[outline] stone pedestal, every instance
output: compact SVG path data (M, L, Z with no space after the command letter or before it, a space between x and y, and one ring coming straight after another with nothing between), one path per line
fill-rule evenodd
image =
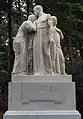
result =
M57 76L16 76L12 77L12 82L9 83L9 90L8 107L8 112L5 113L4 118L5 119L25 119L32 118L36 119L51 118L62 119L60 118L71 119L79 119L81 118L79 113L76 110L75 90L75 84L76 83L72 82L72 77L70 76L63 76L59 75Z
M53 111L9 111L5 113L4 118L5 119L80 119L81 118L80 114L76 111L73 110L69 111L63 110L65 111L57 111L51 110Z

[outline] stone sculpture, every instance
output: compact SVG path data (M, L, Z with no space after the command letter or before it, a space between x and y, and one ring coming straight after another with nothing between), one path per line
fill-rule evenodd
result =
M27 65L28 61L30 58L28 57L30 57L27 52L27 48L28 50L31 49L32 45L31 47L32 43L31 45L32 40L32 36L31 32L36 30L35 24L34 26L33 23L35 19L35 16L34 15L30 15L28 18L28 20L23 22L19 29L17 34L13 42L13 47L15 54L15 59L14 63L13 72L11 73L19 75L25 75L27 71ZM27 45L27 41L28 43L30 45ZM29 33L29 37L28 35Z
M34 12L35 14L38 18L36 22L37 30L36 36L33 43L33 59L34 63L33 61L34 73L35 75L39 75L52 74L52 65L51 61L50 48L50 43L53 42L52 31L53 26L52 24L51 15L47 14L46 15L43 11L43 8L39 5L38 5L34 7Z
M49 14L44 13L43 10L42 6L38 5L36 5L33 10L35 15L31 15L29 16L27 21L23 22L19 29L17 34L14 40L13 47L14 45L15 56L15 60L13 70L13 74L22 75L28 75L26 74L33 75L48 75L61 74L65 75L65 61L63 53L61 47L60 43L60 39L63 39L63 35L61 31L61 30L56 27L57 23L57 18L54 16L50 17L52 16Z
M78 111L76 111L75 89L75 84L76 83L72 82L72 77L68 75L67 76L57 75L55 74L61 74L65 75L65 62L63 54L60 43L60 40L63 39L63 35L61 31L61 30L56 27L57 23L57 18L48 14L43 13L43 8L39 5L35 6L34 9L35 16L33 15L29 16L28 21L23 22L23 23L19 29L18 33L14 41L15 61L14 66L13 73L17 75L13 76L12 77L12 82L9 82L8 92L8 110L3 117L3 119L55 119L81 119L81 116ZM28 68L29 64L31 64L34 66L29 67ZM34 22L34 18L38 18L35 20ZM25 76L24 74L28 74L28 77L27 75Z
M55 73L66 75L65 70L65 59L61 48L60 41L61 40L64 38L62 32L58 27L57 29L57 18L54 16L52 16L53 23L53 27L54 35L53 33L55 44L55 56L53 61L55 64L55 68L53 69Z

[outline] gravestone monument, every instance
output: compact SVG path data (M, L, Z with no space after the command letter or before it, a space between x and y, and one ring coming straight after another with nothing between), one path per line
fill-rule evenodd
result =
M72 80L72 76L66 74L65 71L65 63L63 53L61 49L60 42L61 37L63 36L61 30L56 27L56 17L51 17L51 15L43 12L43 8L39 5L38 5L34 7L34 14L36 15L32 15L30 19L22 24L18 31L20 36L16 36L15 41L15 48L19 50L15 50L16 56L15 62L14 64L15 66L12 73L12 82L9 83L8 98L8 111L4 114L4 119L56 119L81 119L81 116L77 110L76 112L76 101L75 88L75 84ZM21 50L22 52L22 47L24 48L24 53L22 58ZM30 67L29 67L28 62L29 64L31 63ZM30 51L29 47L30 45L31 49ZM58 62L58 66L56 62L56 60ZM32 71L30 72L30 76L28 71ZM55 21L55 26L53 25L54 23ZM30 68L33 70L28 69Z

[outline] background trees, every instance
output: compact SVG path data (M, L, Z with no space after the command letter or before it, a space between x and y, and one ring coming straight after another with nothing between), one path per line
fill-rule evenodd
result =
M83 99L83 1L81 0L2 0L4 1L0 1L0 71L2 72L6 72L6 73L9 77L10 78L13 65L14 58L13 47L12 49L13 36L14 38L20 25L24 20L27 20L29 14L31 14L34 5L37 4L41 4L43 7L45 12L57 16L58 20L58 26L63 32L64 36L64 40L62 41L61 42L62 48L65 56L66 62L66 70L68 74L73 74L73 79L76 83L77 89L77 108L83 109L83 105L81 101ZM2 82L2 80L0 80L1 84ZM81 100L80 99L81 97Z

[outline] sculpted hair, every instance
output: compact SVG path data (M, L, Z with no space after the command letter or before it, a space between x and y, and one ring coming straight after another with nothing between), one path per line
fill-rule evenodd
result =
M56 16L52 16L52 20L53 19L57 21L57 17Z
M30 20L35 19L35 15L31 14L33 15L29 15L28 18L28 20L32 21Z
M52 20L56 22L56 26L57 25L57 21L58 23L57 18L56 16L52 16L52 18L51 16Z
M33 10L37 9L39 11L43 11L43 9L41 5L36 5Z

